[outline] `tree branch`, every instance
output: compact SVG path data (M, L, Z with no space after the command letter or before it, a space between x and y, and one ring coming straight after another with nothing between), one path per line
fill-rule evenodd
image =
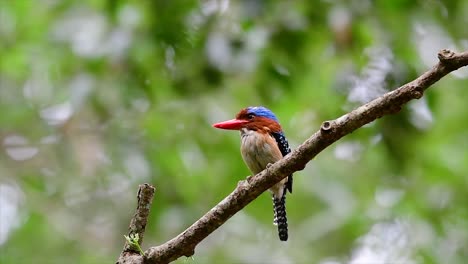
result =
M191 257L194 253L196 245L224 223L232 216L258 197L262 193L288 175L303 169L308 162L324 149L344 136L365 125L383 116L399 112L402 106L411 100L421 98L426 89L449 73L461 67L468 65L468 52L458 53L448 50L443 50L438 53L439 62L431 69L413 81L381 96L334 120L323 122L320 129L296 149L282 159L258 174L246 180L240 181L236 189L213 208L178 236L159 246L149 248L145 253L144 261L140 258L136 263L167 263L183 256Z
M137 208L135 213L133 217L130 222L129 229L128 237L131 237L137 235L137 242L140 246L142 244L145 230L150 211L151 206L156 188L146 183L139 185L137 197ZM116 263L118 264L143 263L143 257L140 253L127 239L123 249Z

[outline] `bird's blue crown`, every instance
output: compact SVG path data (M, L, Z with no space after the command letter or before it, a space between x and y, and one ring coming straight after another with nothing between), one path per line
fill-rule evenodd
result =
M249 114L253 114L257 116L264 117L271 119L277 122L279 122L279 121L273 112L267 108L262 106L256 106L254 107L248 107L247 109L247 113Z

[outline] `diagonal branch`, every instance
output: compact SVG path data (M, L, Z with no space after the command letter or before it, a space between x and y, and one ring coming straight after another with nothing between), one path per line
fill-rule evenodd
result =
M282 159L248 180L240 181L236 189L213 208L178 236L159 246L149 248L145 253L144 263L167 263L183 256L189 257L194 254L196 245L224 223L232 216L258 197L262 193L288 175L303 169L310 160L323 150L344 136L365 125L383 116L399 112L402 106L411 100L421 98L426 89L449 73L460 68L468 65L468 52L458 53L448 50L443 50L438 53L439 62L432 68L413 81L381 96L334 120L323 122L320 129L296 149ZM143 262L130 262L134 264Z

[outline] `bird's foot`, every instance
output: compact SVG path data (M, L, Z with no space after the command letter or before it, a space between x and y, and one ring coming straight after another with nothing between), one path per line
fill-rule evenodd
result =
M249 184L251 180L253 176L253 175L248 175L250 176L247 176L246 180Z
M265 169L268 173L270 169L273 164L274 163L268 163L265 168Z
M239 188L239 186L244 187L245 187L249 186L251 178L253 177L251 176L249 176L245 179L247 180L240 180L237 185Z

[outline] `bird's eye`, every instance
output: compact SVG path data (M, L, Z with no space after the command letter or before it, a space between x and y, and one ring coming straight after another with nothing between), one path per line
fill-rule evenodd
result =
M247 116L249 120L251 120L256 116L254 114L250 114Z

